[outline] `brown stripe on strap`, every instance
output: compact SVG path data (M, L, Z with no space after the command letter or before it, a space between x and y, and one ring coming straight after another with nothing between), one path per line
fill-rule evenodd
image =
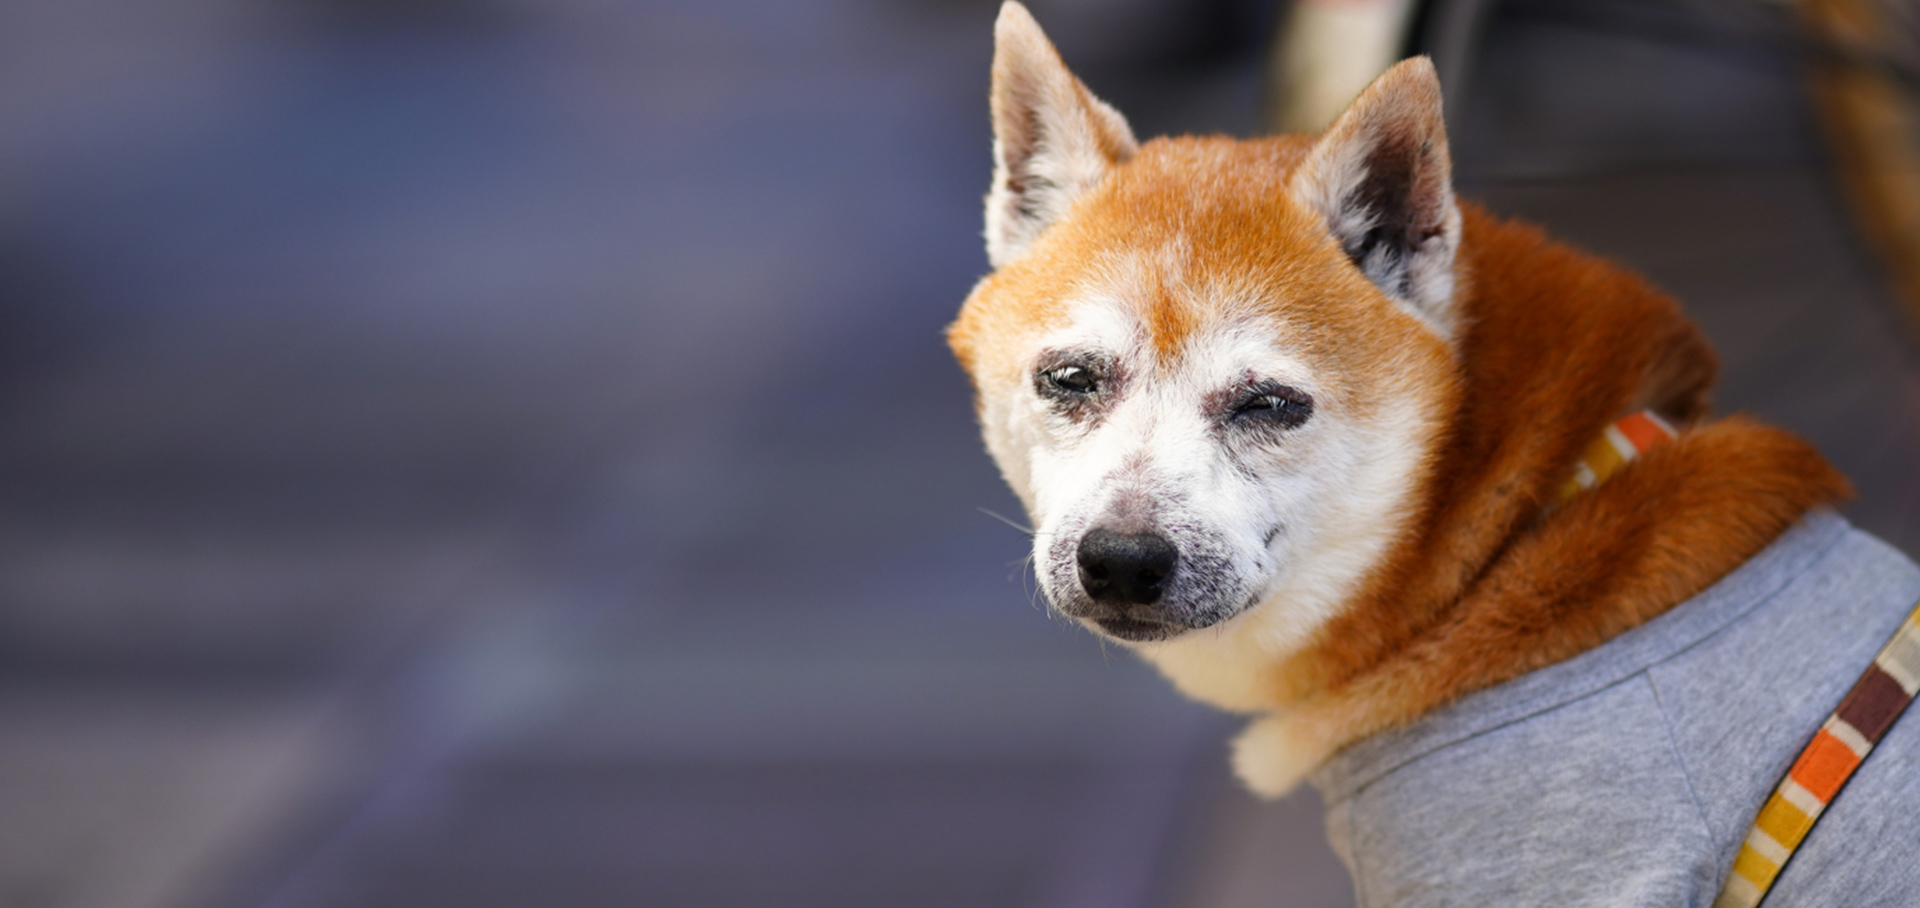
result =
M1893 677L1876 665L1870 665L1836 710L1836 715L1855 729L1869 742L1877 743L1912 699Z

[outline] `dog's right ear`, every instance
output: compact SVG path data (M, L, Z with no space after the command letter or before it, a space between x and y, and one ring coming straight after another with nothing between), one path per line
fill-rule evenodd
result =
M1018 257L1044 229L1060 217L1114 165L1126 161L1137 149L1137 143L1125 119L1116 110L1093 96L1068 69L1031 14L1020 3L1009 0L1002 7L995 26L995 55L992 70L991 108L994 131L994 171L992 187L986 201L986 236L989 261L996 268Z

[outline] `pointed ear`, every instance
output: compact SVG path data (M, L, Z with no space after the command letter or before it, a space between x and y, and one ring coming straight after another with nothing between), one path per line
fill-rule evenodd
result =
M1319 214L1348 257L1375 285L1445 337L1452 338L1457 320L1454 304L1454 261L1460 238L1460 216L1451 186L1450 157L1442 115L1442 99L1435 68L1426 57L1401 61L1376 79L1324 133L1292 178L1290 188L1295 198Z
M986 236L989 260L996 268L1018 257L1046 227L1065 213L1072 202L1098 182L1112 166L1132 156L1138 146L1127 123L1116 110L1096 98L1071 74L1026 7L1010 0L1002 6L995 28L996 49L992 70L991 108L994 131L995 173L986 204Z

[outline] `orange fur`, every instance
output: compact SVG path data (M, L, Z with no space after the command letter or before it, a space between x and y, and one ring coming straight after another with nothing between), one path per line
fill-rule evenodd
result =
M1807 510L1847 495L1846 481L1809 446L1789 434L1737 418L1691 429L1550 516L1542 510L1584 445L1621 413L1651 406L1683 425L1701 419L1715 366L1711 350L1669 300L1622 270L1551 243L1536 231L1468 208L1464 254L1475 278L1467 304L1469 331L1464 339L1461 407L1440 470L1429 480L1428 513L1346 613L1325 629L1317 646L1274 671L1275 704L1302 708L1292 727L1319 726L1333 747L1419 715L1454 698L1583 652L1693 596L1756 553Z
M1606 494L1583 495L1554 518L1512 540L1483 573L1429 623L1397 649L1374 654L1343 681L1306 697L1289 727L1321 738L1329 751L1358 738L1410 720L1457 697L1571 657L1592 648L1686 600L1759 551L1806 510L1846 494L1845 482L1805 443L1781 431L1736 418L1700 428L1655 451L1602 486ZM1380 621L1385 617L1377 602L1369 611L1350 613L1349 621Z

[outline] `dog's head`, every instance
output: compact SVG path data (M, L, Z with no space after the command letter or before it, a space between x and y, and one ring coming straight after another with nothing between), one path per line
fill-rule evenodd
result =
M1298 646L1330 617L1406 531L1453 402L1459 214L1453 199L1437 78L1425 59L1404 62L1379 78L1323 136L1241 141L1204 137L1136 142L1125 120L1073 77L1024 8L1008 2L997 23L992 95L995 167L986 213L988 255L996 270L976 287L949 333L954 349L974 380L987 445L1033 521L1035 567L1042 590L1057 611L1154 655L1177 661L1198 639L1242 641L1265 651Z

